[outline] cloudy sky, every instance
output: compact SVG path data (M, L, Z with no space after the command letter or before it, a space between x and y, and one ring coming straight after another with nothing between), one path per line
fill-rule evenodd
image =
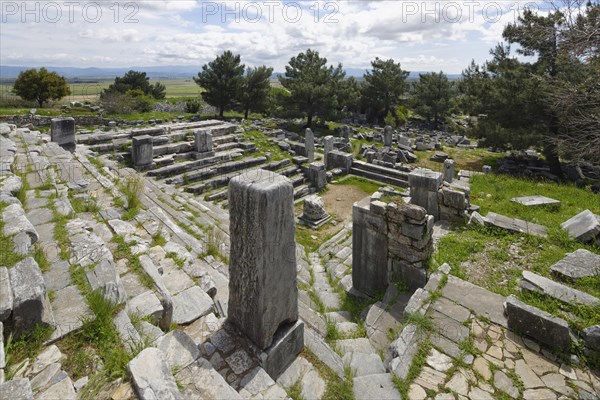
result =
M544 8L541 2L468 0L462 1L236 1L216 2L195 0L91 1L14 1L0 0L0 64L8 66L126 67L131 66L202 65L228 49L240 54L245 65L268 65L281 72L290 57L309 48L316 49L332 63L341 62L346 68L366 68L374 57L391 58L401 62L403 68L414 71L442 71L459 74L473 58L479 63L489 58L489 49L499 42L504 25L515 20L524 6Z

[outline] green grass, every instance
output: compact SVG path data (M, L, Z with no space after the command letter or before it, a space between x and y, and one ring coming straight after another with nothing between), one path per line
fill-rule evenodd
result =
M177 253L173 252L170 252L166 254L166 257L172 259L177 266L181 269L184 265L186 260L185 258L179 256Z
M76 213L86 213L84 212L97 213L101 211L99 206L95 197L81 198L74 198L69 195L71 204L73 208Z
M287 388L286 391L289 397L293 400L304 400L302 396L301 395L301 380L299 379L298 381L294 383L291 387Z
M363 160L365 160L364 159L360 153L363 146L366 146L375 145L375 147L383 147L383 142L369 141L365 139L353 139L352 141L353 157L354 159Z
M422 334L431 333L434 329L434 325L432 319L428 315L424 315L418 312L410 313L405 315L405 321L404 319L405 324L414 324L418 332Z
M291 159L292 157L290 154L281 150L278 145L270 141L270 137L261 131L257 130L244 131L244 136L247 140L251 141L255 144L257 151L255 154L258 156L263 155L270 153L271 160L276 161L280 161L286 159Z
M111 380L119 378L125 378L127 373L126 368L129 361L136 355L126 350L123 346L118 332L112 320L121 307L106 299L100 291L96 290L86 295L86 300L93 316L85 318L81 329L73 333L59 343L59 347L67 356L67 361L63 367L76 378L93 372L98 368L90 367L101 362L103 366L102 373Z
M11 380L15 372L14 368L25 359L33 359L39 354L43 347L43 343L49 339L53 331L51 327L45 327L41 325L37 325L32 332L23 334L17 337L10 335L5 342L6 370L6 380Z
M327 225L324 225L316 229L313 229L301 224L296 224L296 241L306 249L304 250L308 253L316 252L322 244L326 242L338 233L343 228L342 226L337 230L327 232Z
M498 160L506 156L505 153L497 153L491 152L486 149L476 149L454 148L446 146L442 151L449 155L455 162L455 174L462 170L468 170L481 172L484 165L488 165L492 166L493 171L497 171ZM430 151L414 151L418 158L416 165L422 167L430 169L439 172L443 172L443 163L432 161L430 159L435 153L441 150L432 150Z
M57 213L53 203L54 202L50 202L49 207L53 210L54 216L52 221L55 225L53 234L54 238L58 244L60 249L59 256L62 260L69 260L70 256L69 246L70 242L69 238L69 234L66 227L67 224L70 219L66 216L63 216Z
M493 175L475 176L471 181L471 202L480 206L482 215L491 212L543 225L548 228L548 238L543 238L522 234L513 234L503 230L491 227L472 226L462 227L441 239L432 259L439 265L446 262L450 265L452 274L504 296L514 294L526 302L565 319L575 328L594 323L599 323L598 310L579 306L574 308L551 299L521 294L520 286L523 269L560 281L560 277L552 276L550 267L570 253L582 247L600 255L600 248L590 245L586 245L572 239L560 228L560 224L584 210L589 209L596 214L600 213L600 196L574 186L544 182ZM562 202L561 207L528 207L512 202L511 198L538 194L553 198ZM600 298L600 275L573 282L561 282Z
M46 272L50 270L51 266L51 264L45 255L45 254L42 247L37 243L34 246L33 258L37 263L39 267L42 272Z
M125 242L125 240L122 236L118 235L114 235L111 241L117 245L117 248L115 254L115 259L121 259L121 258L129 260L129 269L138 275L140 281L145 287L150 288L154 288L154 282L152 278L144 271L142 267L139 259L139 255L134 255L131 251L131 245Z
M206 234L204 246L205 245L204 252L199 255L200 258L204 258L208 256L212 256L222 261L223 263L228 264L230 259L226 255L221 252L221 247L225 240L224 234L221 230L214 226L209 227L204 229Z
M539 182L523 179L519 179L501 175L490 174L485 176L479 175L471 178L471 189L472 203L476 204L481 207L481 213L484 215L491 211L510 217L523 219L532 222L545 225L550 229L558 229L561 223L586 209L590 210L596 214L600 214L600 195L591 192L572 185L563 185L550 182ZM562 202L561 207L527 207L511 201L511 198L531 195L541 195L553 198Z
M166 239L163 235L161 230L159 230L156 234L152 236L151 248L152 247L159 246L163 246L167 244L167 240Z
M145 185L142 177L138 175L133 175L125 179L124 185L121 185L121 190L124 195L126 200L127 210L138 209L142 206L141 197L143 194Z

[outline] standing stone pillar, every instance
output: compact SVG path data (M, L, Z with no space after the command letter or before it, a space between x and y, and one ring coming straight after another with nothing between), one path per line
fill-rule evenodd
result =
M438 202L438 191L443 182L443 174L424 168L418 168L409 174L408 179L410 188L411 202L413 204L419 205L427 210L427 214L434 216L435 221L439 220L440 216Z
M69 151L74 151L76 146L75 133L75 122L74 118L70 117L64 117L62 118L55 118L51 119L51 141L56 143L63 148Z
M393 142L393 128L389 125L384 128L384 132L383 137L384 146L389 147L391 147Z
M324 139L324 155L325 169L327 170L329 167L327 160L328 158L328 153L332 151L333 151L333 140L334 140L333 136L326 136Z
M153 140L151 136L147 135L132 137L132 145L131 150L133 166L137 170L149 169L151 167L153 160Z
M194 131L195 139L195 148L196 152L194 154L194 159L201 159L213 156L214 155L213 146L212 135L211 131L201 129L197 129L199 130Z
M318 190L319 190L325 187L327 183L327 180L325 166L322 162L313 162L309 165L308 176L309 182Z
M304 346L303 323L298 320L298 293L296 280L295 231L293 186L290 180L282 175L264 170L251 177L246 174L233 178L229 184L230 234L231 243L229 272L230 276L229 287L228 319L242 332L250 338L263 352L260 356L261 365L273 379L277 378L297 356Z
M371 200L369 196L353 205L352 256L352 274L353 288L372 297L385 291L388 285L388 240L387 225L384 213L378 211L384 208L377 209L371 207Z
M314 153L315 149L314 134L310 128L307 128L305 132L305 143L306 155L308 159L308 162L311 163L314 161Z
M455 165L455 164L454 160L450 159L446 159L444 162L443 180L448 183L452 183L454 179Z

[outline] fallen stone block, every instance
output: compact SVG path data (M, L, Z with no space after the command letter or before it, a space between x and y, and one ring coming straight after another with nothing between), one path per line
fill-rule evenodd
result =
M528 271L523 271L522 275L523 277L521 285L523 289L529 292L542 294L567 303L576 304L581 304L591 306L596 305L600 303L600 299L578 290L569 287L560 283L555 282L549 279Z
M522 197L512 198L511 201L521 204L528 207L532 207L546 205L551 205L556 206L561 204L561 202L557 200L543 196L537 195L535 196L526 196Z
M596 240L600 234L600 218L594 214L589 210L585 210L560 225L569 235L571 237L582 242L588 242Z
M551 267L551 271L556 274L565 278L576 279L600 275L600 256L584 249L579 249L571 253L570 253L563 259Z
M559 352L569 352L571 349L571 331L566 321L537 308L526 304L519 300L513 295L507 297L506 306L506 313L508 320L508 328L516 333L526 335Z
M522 220L508 217L491 212L489 212L485 218L485 224L489 225L517 233L524 233L536 236L547 237L547 228L544 226L532 223Z

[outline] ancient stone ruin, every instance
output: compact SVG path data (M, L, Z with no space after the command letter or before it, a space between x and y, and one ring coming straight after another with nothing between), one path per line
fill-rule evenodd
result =
M471 203L473 177L490 178L474 171L458 171L454 160L434 155L440 167L435 171L412 166L417 149L443 151L442 146L473 147L467 138L439 133L421 136L407 129L340 127L332 137L312 129L299 134L250 122L263 136L253 139L246 124L217 121L155 122L141 128L112 123L92 131L81 131L69 118L53 121L49 133L0 123L0 233L7 260L0 268L0 399L254 399L321 398L390 399L558 399L597 398L600 394L600 377L584 360L600 354L600 326L587 323L576 326L525 301L530 296L568 309L595 310L599 298L572 286L593 279L600 273L600 257L594 247L600 238L599 217L590 209L564 219L563 230L583 248L558 255L545 269L525 269L513 280L520 296L504 296L458 277L457 265L438 264L441 237L451 231L451 223L470 230L467 221L513 232L517 246L525 235L540 235L540 243L553 232L542 225L490 212L484 218ZM380 189L353 204L347 219L340 223L329 203L345 200L328 192L345 173L377 182ZM516 207L565 207L546 198L522 193L510 204ZM37 331L44 334L30 353L21 357L13 344ZM102 317L102 328L111 335L109 352L89 328ZM372 140L353 156L352 140ZM282 150L276 155L258 149L266 142ZM81 371L73 367L78 359L88 356ZM111 310L104 317L99 304Z
M293 211L293 187L288 178L265 170L259 170L255 176L242 175L231 180L229 186L231 243L228 319L263 351L261 355L261 366L276 380L303 347L303 323L298 320L298 300L296 278L295 239L295 225Z

